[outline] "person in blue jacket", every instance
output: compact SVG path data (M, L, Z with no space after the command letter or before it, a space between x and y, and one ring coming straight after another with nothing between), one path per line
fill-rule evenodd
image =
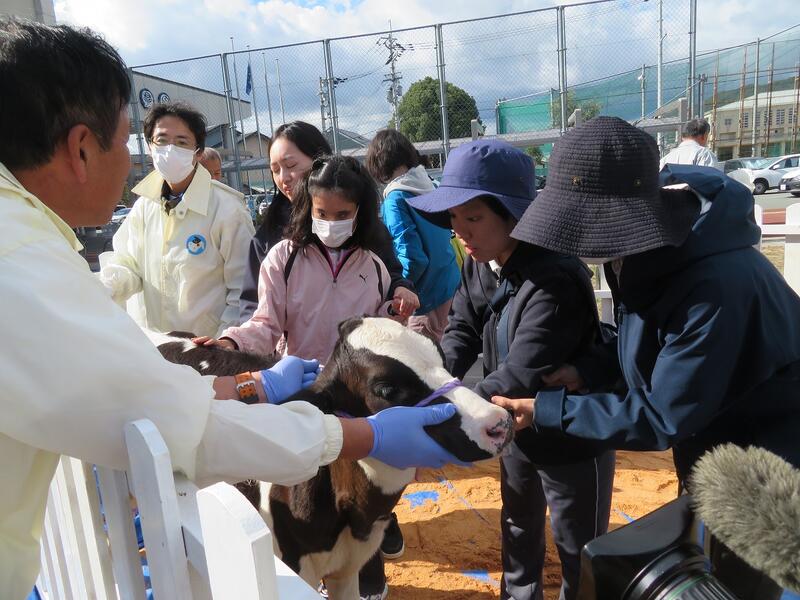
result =
M449 229L437 226L426 219L406 202L408 198L434 191L434 183L428 175L413 144L401 133L393 129L385 129L378 132L367 148L366 165L372 176L380 183L385 185L381 207L381 217L392 237L396 254L403 268L403 276L413 283L421 304L407 323L410 328L439 342L447 325L449 311L460 277Z
M511 235L517 239L603 264L616 305L618 340L605 368L582 369L579 363L561 366L546 381L567 387L537 392L535 399L494 398L495 403L514 411L518 428L533 428L535 433L594 442L600 447L633 450L661 450L672 447L677 474L684 486L694 462L708 450L722 443L762 447L800 467L800 299L770 262L755 248L761 233L754 220L753 196L744 186L712 168L686 165L666 165L659 175L657 146L652 136L615 117L598 117L564 135L556 144L551 159L547 186L526 212ZM573 395L571 391L594 386L603 373L613 379L620 367L628 392ZM731 590L740 598L773 597L752 592L758 577L741 575L744 588Z

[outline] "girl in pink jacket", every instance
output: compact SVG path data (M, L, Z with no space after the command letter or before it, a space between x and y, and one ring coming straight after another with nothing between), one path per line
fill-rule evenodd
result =
M338 324L347 318L363 315L389 316L392 302L386 299L390 284L390 277L384 264L372 250L374 233L378 224L377 191L373 180L357 160L349 157L331 156L315 160L310 171L295 191L292 216L285 239L271 248L261 265L258 288L259 304L250 320L239 326L226 329L219 340L201 339L196 341L252 352L269 353L275 351L281 338L285 338L283 353L326 362L338 337Z

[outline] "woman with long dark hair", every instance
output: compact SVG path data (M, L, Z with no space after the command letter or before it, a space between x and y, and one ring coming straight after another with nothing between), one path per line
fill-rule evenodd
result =
M269 144L268 153L276 193L263 222L252 238L240 301L240 322L246 322L252 316L258 303L258 280L260 267L269 249L283 239L291 217L294 187L308 172L315 158L333 153L326 138L315 126L303 121L293 121L277 127ZM420 306L412 282L402 277L402 268L394 253L392 239L384 225L379 220L376 225L376 244L374 250L388 270L391 280L388 293L393 300L394 311L405 318L411 315Z

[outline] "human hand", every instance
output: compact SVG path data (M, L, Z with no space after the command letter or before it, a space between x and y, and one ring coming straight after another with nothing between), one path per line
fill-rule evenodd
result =
M548 386L557 387L564 386L570 392L587 393L589 389L585 387L585 383L575 366L568 364L564 364L552 373L547 375L542 375L542 381Z
M470 464L459 460L430 437L424 429L425 426L440 424L455 415L456 407L452 404L440 404L426 407L395 407L389 408L366 418L373 431L373 445L369 456L396 468L425 467L439 468L448 463L452 463L462 466L470 466Z
M319 372L319 360L306 360L293 356L286 356L272 367L261 371L261 379L269 404L280 404L297 392L311 385L316 379Z
M226 338L221 339L217 339L207 336L193 337L191 341L197 345L204 346L215 346L220 347L226 350L237 350L235 343L231 340Z
M394 312L402 318L409 318L420 306L420 302L418 297L415 293L408 289L403 287L397 287L395 290L391 305Z
M495 404L512 412L515 424L515 431L531 427L535 412L534 406L535 402L535 398L519 399L511 399L501 396L492 396L491 401Z

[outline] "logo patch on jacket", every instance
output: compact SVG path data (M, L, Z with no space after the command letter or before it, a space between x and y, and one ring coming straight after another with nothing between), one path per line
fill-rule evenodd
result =
M189 253L193 255L198 255L203 253L206 249L207 244L206 240L203 235L197 234L192 234L187 238L186 243L186 247Z

